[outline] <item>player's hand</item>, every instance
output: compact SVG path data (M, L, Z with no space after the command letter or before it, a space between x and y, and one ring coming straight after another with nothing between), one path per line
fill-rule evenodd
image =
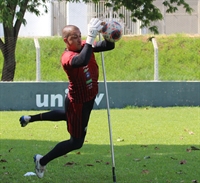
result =
M86 40L86 44L87 42L88 44L92 45L97 35L101 30L103 27L103 22L97 18L92 18L88 25L88 36Z
M103 22L97 18L92 18L88 25L88 36L95 37L96 37L97 33L100 32L103 27Z

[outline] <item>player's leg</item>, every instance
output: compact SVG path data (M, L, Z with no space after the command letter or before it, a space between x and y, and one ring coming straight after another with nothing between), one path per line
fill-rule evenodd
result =
M66 98L67 108L67 118L68 130L71 135L71 137L69 140L63 141L59 143L48 153L44 156L38 155L35 156L36 170L38 177L43 177L45 167L48 163L54 159L64 155L74 150L79 149L82 147L86 135L88 122L92 108L93 108L94 100L87 102L83 104L73 104L69 102L68 98Z
M94 99L92 100L91 100L82 104L70 103L69 101L68 107L66 112L67 116L67 125L69 133L74 137L79 138L86 135L87 127L89 120L90 114L93 108L94 103Z
M93 108L94 103L94 99L90 101L83 104L78 104L70 103L67 97L66 99L67 105L67 122L68 130L71 136L69 140L63 141L59 143L48 153L40 160L41 165L45 166L47 163L56 158L66 154L74 150L79 149L82 147L87 132L87 128L91 111Z
M66 121L66 115L64 110L52 110L48 112L41 113L34 115L21 116L19 120L22 127L24 127L29 123L37 121L62 121L62 120Z
M69 140L63 141L58 143L53 149L40 159L40 164L43 166L47 165L48 163L54 159L64 155L74 150L79 149L82 147L84 141L84 137L79 138L75 138L71 136Z
M67 153L80 148L82 147L84 141L84 137L80 138L76 138L72 137L68 140L60 142L49 152L45 155L43 156L39 154L37 154L34 156L35 168L36 173L39 178L42 178L44 174L45 170L47 164L54 159L64 155L67 154Z

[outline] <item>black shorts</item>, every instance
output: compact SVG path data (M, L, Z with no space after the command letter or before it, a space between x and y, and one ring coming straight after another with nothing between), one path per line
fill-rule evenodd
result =
M85 137L87 130L87 128L91 111L93 108L94 103L95 99L89 101L82 104L79 104L70 102L70 101L66 95L65 104L65 108L67 119L67 127L68 131L72 137L79 138Z

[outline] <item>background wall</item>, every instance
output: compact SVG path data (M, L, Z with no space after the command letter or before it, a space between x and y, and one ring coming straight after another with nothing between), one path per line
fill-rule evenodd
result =
M123 108L127 106L151 106L155 107L184 106L200 106L200 82L107 82L108 88L110 108ZM68 91L67 89L68 83L62 82L17 82L9 83L4 82L0 84L0 110L40 110L59 109L63 109L64 97ZM106 97L104 87L104 83L100 81L99 86L99 92L96 98L94 108L97 109L106 109Z
M20 37L35 36L50 36L52 35L52 31L51 27L52 25L51 16L52 18L51 4L49 3L47 3L48 11L49 11L48 13L44 13L44 9L45 8L41 7L39 9L41 13L41 16L36 16L35 14L27 12L26 13L24 18L27 20L27 24L25 26L22 24L20 29L19 34Z
M44 13L44 11L43 7L40 7L41 14L42 15L37 17L35 14L26 11L25 18L27 22L26 26L22 25L19 32L19 36L22 37L35 37L48 36L61 35L61 31L64 26L68 24L73 24L79 27L82 32L82 35L87 35L87 5L84 3L73 3L65 2L53 1L51 2L46 4L48 8L48 13ZM3 37L3 26L1 22L0 25L0 37Z
M178 11L174 13L166 13L166 7L165 7L161 4L164 2L160 0L156 0L154 3L160 10L164 18L163 19L163 20L153 23L154 25L158 26L159 32L161 34L183 33L194 34L200 34L200 0L188 0L186 1L194 11L189 15L184 11L186 10L181 7L178 7Z

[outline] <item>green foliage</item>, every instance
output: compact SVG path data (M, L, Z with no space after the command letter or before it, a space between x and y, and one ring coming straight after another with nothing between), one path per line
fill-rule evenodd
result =
M200 109L199 107L181 107L157 108L145 107L147 108L114 109L110 110L112 127L112 133L115 156L117 182L124 183L131 183L135 182L140 183L148 182L157 183L178 183L182 182L189 183L194 181L199 182L200 178L199 162L200 158L199 154L200 150L193 150L192 146L200 148L199 140L200 128L198 129ZM1 126L0 131L1 138L0 159L0 183L17 183L22 182L47 183L108 183L112 182L112 166L107 116L107 110L93 110L91 114L88 130L84 145L81 149L72 152L65 156L55 159L47 165L47 170L43 179L38 179L36 176L24 177L25 172L34 172L33 154L38 153L45 154L55 146L59 142L69 138L66 128L66 122L41 122L29 124L25 128L21 128L18 120L21 115L41 113L43 111L36 111L0 112L0 122Z
M124 36L120 41L116 43L116 47L113 51L104 52L104 57L107 80L110 81L135 81L154 80L154 52L152 42L150 41L148 36L129 36L131 37ZM199 68L200 62L200 41L199 37L191 36L180 34L164 36L156 36L159 50L159 77L161 81L195 81L200 80L200 72ZM41 77L42 81L67 81L67 77L62 68L60 62L60 57L64 50L65 45L61 38L62 37L50 37L48 38L39 38L39 42L41 51L40 55L41 63ZM19 38L16 51L16 69L14 81L34 81L36 77L36 53L34 45L34 40L31 38ZM100 81L103 81L103 78L101 62L101 56L100 52L95 54L98 63L100 76L99 77ZM2 68L2 62L0 62L0 68ZM3 61L2 55L0 57Z
M190 7L189 6L184 0L172 0L169 2L168 0L164 0L166 1L163 1L163 4L166 8L167 6L167 8L166 12L169 13L173 13L177 11L178 10L178 6L183 6L187 13L188 12L189 14L192 13L193 9Z
M27 11L36 14L38 17L41 13L38 8L40 6L44 7L44 10L47 14L47 9L46 2L47 4L48 0L42 0L44 1L36 0L24 0L20 1L16 0L5 0L0 2L0 10L1 8L0 15L0 22L3 22L3 25L7 27L13 27L13 25L15 25L14 21L19 21L24 24L26 24L26 19L24 19L24 13Z

